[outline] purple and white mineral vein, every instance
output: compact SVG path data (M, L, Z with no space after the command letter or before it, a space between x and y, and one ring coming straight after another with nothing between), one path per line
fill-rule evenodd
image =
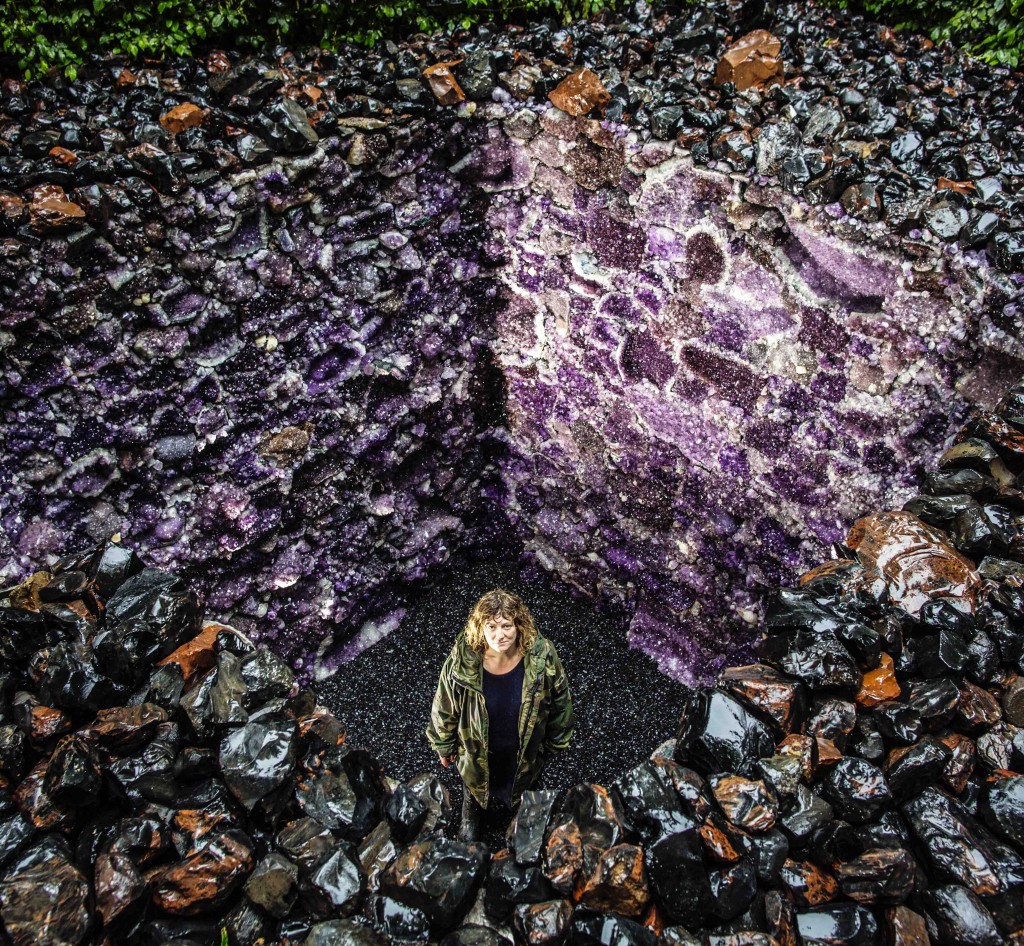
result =
M505 240L510 263L500 274L509 304L498 314L496 352L508 386L509 457L502 462L509 514L532 556L544 567L594 597L624 603L631 615L628 637L675 677L698 680L745 657L758 619L758 593L809 568L864 510L897 505L911 494L919 464L962 420L966 399L979 395L989 367L970 373L977 330L970 280L939 256L912 266L860 230L775 192L696 167L671 144L640 144L636 137L547 108L537 114L524 109L505 122L514 140L508 163L521 186L493 196L488 219Z

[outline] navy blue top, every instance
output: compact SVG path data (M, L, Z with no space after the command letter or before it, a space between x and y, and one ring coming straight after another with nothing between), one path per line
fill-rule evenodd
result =
M490 794L508 805L510 801L519 749L518 723L522 697L525 661L521 660L514 669L504 674L493 674L483 668L483 690L489 723L488 732L488 745Z

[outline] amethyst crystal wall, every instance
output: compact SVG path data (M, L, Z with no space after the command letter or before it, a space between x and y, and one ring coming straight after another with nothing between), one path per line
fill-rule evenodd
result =
M770 93L712 82L736 6L724 3L677 17L638 5L625 22L423 39L371 53L283 55L271 63L223 55L131 71L116 59L90 64L76 83L4 81L0 98L0 396L3 430L0 556L8 580L73 545L120 533L157 565L175 562L217 613L285 653L304 676L330 667L397 624L406 587L458 552L516 551L630 618L632 639L678 677L705 677L721 660L738 660L754 634L760 589L795 577L863 510L891 505L912 491L920 457L939 447L972 404L991 405L1024 362L1015 323L1022 241L1009 194L1024 173L1024 137L1000 116L1020 112L1020 92L1008 73L979 78L948 52L902 47L861 23L834 41L835 25L786 8L779 15L783 84ZM571 117L546 100L560 80L585 64L605 83L604 120ZM464 103L448 80L422 70L457 58ZM975 182L933 193L936 175Z
M308 672L310 651L362 647L401 619L404 583L417 581L456 548L488 547L500 525L492 442L480 434L494 418L485 345L490 322L480 194L457 181L449 169L462 156L464 124L452 120L441 138L434 124L341 118L334 135L297 143L276 158L266 147L248 162L218 150L217 137L230 137L220 97L197 79L187 97L209 107L212 117L187 143L158 124L171 103L156 90L174 71L139 75L130 110L117 100L117 69L86 85L73 85L25 124L22 145L88 92L105 103L81 130L97 167L64 181L68 198L84 209L87 223L68 233L45 221L15 228L10 200L3 277L3 553L14 570L51 558L66 531L79 545L120 531L158 563L181 562L213 606L247 630L259 619L260 637ZM103 133L155 143L105 153ZM34 161L21 172L21 184L47 171ZM162 156L153 170L143 163L142 147ZM28 215L36 213L39 195L27 186Z
M976 316L991 291L963 262L932 251L911 263L895 251L885 228L857 223L836 209L818 210L777 190L695 167L678 145L640 141L635 133L547 108L515 110L506 122L518 160L531 170L518 189L492 199L488 220L506 239L510 262L501 275L508 301L499 318L497 352L508 383L510 456L503 464L511 516L537 561L589 594L628 604L631 638L674 675L692 679L746 654L764 588L791 581L845 534L845 524L865 509L896 504L919 479L919 461L947 437L970 402L986 404L1005 381Z

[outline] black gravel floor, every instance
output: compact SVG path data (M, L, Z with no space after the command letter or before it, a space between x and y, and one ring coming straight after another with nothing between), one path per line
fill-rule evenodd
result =
M403 781L422 772L436 773L452 792L453 804L461 805L461 783L454 769L443 770L423 735L440 667L476 599L497 585L524 597L539 630L554 642L569 676L577 725L571 746L550 762L543 775L543 787L561 789L585 780L606 785L649 755L658 744L675 735L684 687L660 673L652 659L627 647L621 623L600 614L555 585L526 580L513 563L486 562L455 570L433 587L425 590L399 628L317 686L320 699L348 727L350 744L367 748L379 758L389 776Z

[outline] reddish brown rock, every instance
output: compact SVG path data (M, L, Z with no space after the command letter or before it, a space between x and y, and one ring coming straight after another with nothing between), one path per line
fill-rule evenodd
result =
M193 103L184 103L174 107L160 116L159 121L160 125L172 134L177 134L189 128L201 126L206 116L206 112L200 107Z
M650 896L644 865L644 854L640 847L629 844L617 844L603 852L591 877L587 879L581 891L580 903L597 911L609 911L632 917L640 917L650 900Z
M784 862L780 875L780 882L787 889L798 904L805 906L816 906L833 900L839 891L835 878L810 861L799 861L788 859Z
M705 847L714 859L720 862L730 864L738 862L742 856L738 839L734 836L738 830L731 825L721 816L712 811L698 828L698 832Z
M152 887L152 903L161 909L174 915L194 915L213 910L226 902L245 879L253 867L253 857L251 849L229 833L209 840L200 847L191 850L183 860L173 865L156 869L149 877Z
M857 703L864 707L869 708L887 700L894 700L901 694L901 689L895 677L893 658L888 654L883 652L879 666L875 669L867 672L863 676L861 686L855 698Z
M782 734L787 734L793 730L795 717L802 711L803 698L800 684L770 666L758 664L728 668L722 674L720 685L729 692L745 701L775 722Z
M549 100L562 111L576 117L586 115L596 107L605 105L611 97L596 74L587 68L583 68L566 77L548 95Z
M748 33L733 43L721 58L716 68L715 82L718 86L731 81L739 91L753 87L762 87L783 82L784 66L780 56L782 42L768 31L759 29Z
M0 192L0 219L12 226L20 225L23 221L27 212L25 201L19 196L9 192ZM12 592L11 600L15 607L26 607L14 600L14 592Z
M95 884L96 906L105 927L115 926L122 917L127 918L141 912L148 896L148 885L129 857L116 853L100 853L95 866Z
M573 894L583 867L583 848L581 832L576 822L566 822L554 828L549 834L545 849L545 873L556 890L567 895Z
M175 828L191 837L194 846L210 833L222 833L234 825L233 817L226 813L212 812L201 809L181 809L176 811L172 819L172 823Z
M29 208L29 225L34 232L41 233L65 229L83 223L86 215L84 209L68 199L62 188L54 186L38 187Z
M857 520L849 531L846 544L856 552L858 560L865 566L864 581L877 586L880 582L894 604L916 617L926 602L938 599L949 600L953 606L973 614L982 580L970 561L950 546L944 533L927 525L912 514L904 511L890 511L868 515Z
M955 794L959 795L966 787L974 768L976 753L976 747L973 739L965 735L957 733L949 733L940 737L940 741L950 749L952 754L941 775L942 782Z
M827 767L833 765L844 757L832 740L819 736L814 738L817 745L817 756L819 765Z
M465 100L465 95L455 78L451 70L455 66L461 63L462 59L437 63L426 68L422 74L428 86L438 102L443 105L455 105Z
M777 754L796 757L800 761L802 778L810 783L819 764L818 751L818 742L813 738L803 734L792 734L781 741L777 747Z
M168 719L168 712L157 704L144 703L136 706L113 707L99 710L93 723L81 731L83 735L100 745L119 753L129 752L149 739L160 724Z
M217 636L223 630L232 631L225 625L212 622L205 625L198 635L178 648L157 663L157 667L172 663L180 666L186 691L195 677L213 667L216 661L214 646Z
M956 719L962 728L968 731L977 733L994 725L1002 719L1000 704L992 694L966 679L959 685L960 695L956 710Z
M76 819L74 810L57 805L46 792L45 787L46 773L49 762L49 757L39 760L14 791L14 801L25 815L41 831L57 830L67 832L73 827Z
M854 560L841 558L827 561L818 565L801 575L798 580L798 585L803 586L819 578L836 576L847 578L857 575L862 571L862 566Z
M906 906L896 906L887 911L886 916L889 929L889 942L894 946L931 946L931 941L927 929L926 923L923 917Z
M835 870L837 880L844 895L863 903L872 904L900 904L913 892L916 875L914 861L908 852L900 848L875 848L867 851L847 863L839 865Z
M68 167L75 165L79 160L78 156L75 152L60 146L53 146L48 153L55 163L61 166Z
M544 902L518 905L515 910L514 919L514 926L519 935L519 941L529 946L555 946L565 940L568 935L573 912L572 901L559 899Z
M774 826L778 813L776 799L762 780L752 780L736 775L712 777L709 781L715 798L729 822L748 831L758 833L766 831Z

